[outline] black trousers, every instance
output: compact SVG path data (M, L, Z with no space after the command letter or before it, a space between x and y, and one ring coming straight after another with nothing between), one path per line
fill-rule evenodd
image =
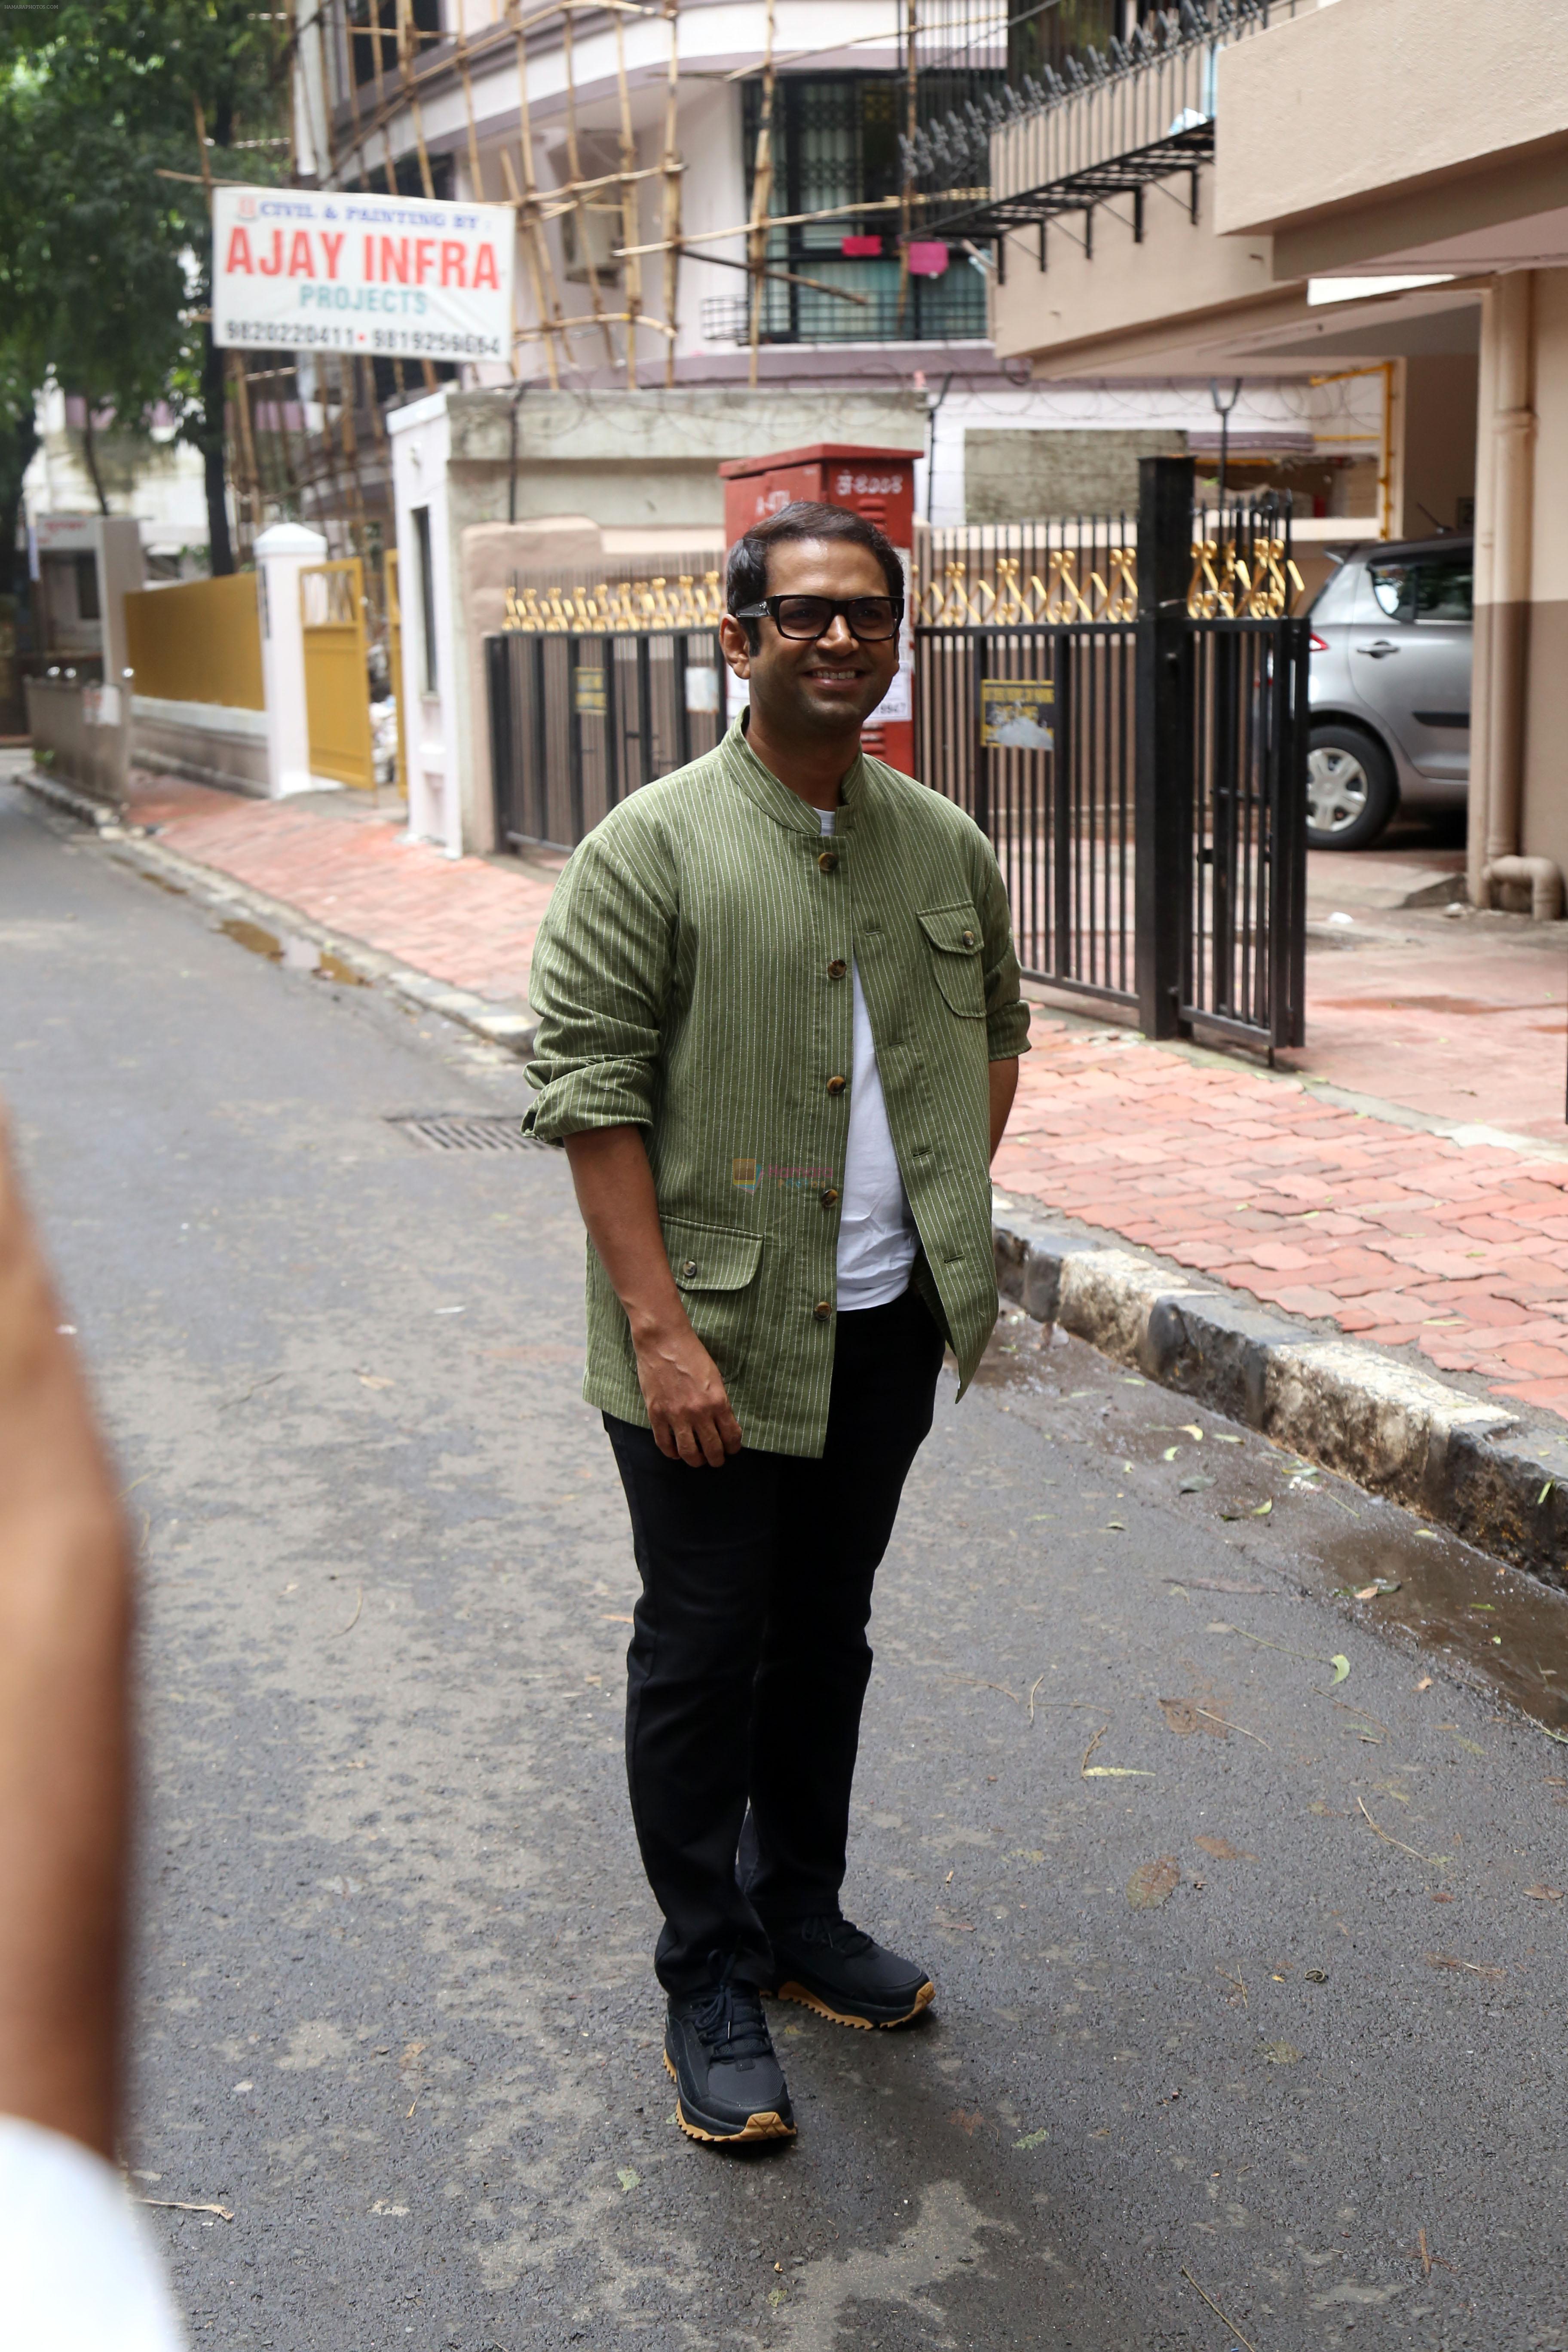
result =
M772 1970L766 1924L836 1910L845 1873L849 1801L871 1651L866 1636L874 1578L891 1533L906 1474L931 1426L943 1341L917 1291L888 1306L838 1316L826 1450L820 1460L743 1449L717 1470L667 1459L647 1429L604 1416L626 1491L642 1587L628 1657L626 1755L633 1813L644 1865L666 1922L655 1955L659 1981L676 1996L700 1991L721 1974L765 1985ZM737 1876L737 1851L750 1804L746 1885Z

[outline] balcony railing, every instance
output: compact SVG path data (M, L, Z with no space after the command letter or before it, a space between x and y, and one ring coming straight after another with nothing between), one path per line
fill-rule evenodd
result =
M886 267L886 282L867 284L867 268L840 269L834 262L812 256L811 269L826 280L841 274L858 299L846 300L811 288L764 280L758 336L762 343L921 342L984 341L988 335L986 288L981 273L970 266L967 256L955 252L944 275L931 278L910 277L900 299L897 263ZM700 328L705 341L743 344L750 340L750 298L745 294L703 298Z
M1008 230L1131 193L1137 201L1146 185L1213 159L1215 67L1220 49L1315 5L1317 0L1182 0L1133 29L1129 38L1068 57L1060 75L1046 66L1042 81L1025 74L1021 91L1010 84L928 126L904 143L906 164L925 188L989 185L990 196L932 224L932 234L995 239Z

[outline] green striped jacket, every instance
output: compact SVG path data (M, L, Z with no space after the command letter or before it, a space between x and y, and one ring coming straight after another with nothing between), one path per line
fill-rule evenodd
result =
M971 819L948 800L865 755L848 772L832 836L821 835L816 812L763 767L735 724L712 753L630 795L574 852L536 940L530 988L539 1029L527 1078L540 1092L523 1124L549 1142L596 1127L635 1123L645 1130L668 1260L694 1328L717 1362L748 1446L805 1456L823 1452L833 1359L837 1211L848 1125L853 1010L847 962L858 963L893 1140L922 1245L915 1276L952 1343L963 1385L971 1379L996 1318L989 1169L988 1063L1026 1051L1028 1008L1021 1001L1005 893L991 846ZM626 1318L591 1244L588 1253L586 1400L616 1416L647 1425Z

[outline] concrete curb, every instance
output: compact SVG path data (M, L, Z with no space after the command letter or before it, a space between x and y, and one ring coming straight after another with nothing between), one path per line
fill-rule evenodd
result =
M1021 1204L998 1198L994 1222L998 1289L1032 1317L1060 1327L1170 1389L1187 1394L1369 1488L1393 1496L1495 1556L1507 1559L1558 1589L1568 1589L1568 1429L1526 1428L1515 1412L1470 1395L1409 1364L1342 1337L1320 1336L1240 1297L1171 1272L1144 1256L1034 1219Z
M121 846L120 854L199 894L209 905L237 909L279 932L304 939L323 949L357 978L382 985L418 1009L437 1013L522 1058L531 1052L536 1024L525 1008L499 1004L422 972L354 938L329 929L295 908L163 844L137 828L123 826L121 811L35 770L18 778L23 789L96 830L100 840Z

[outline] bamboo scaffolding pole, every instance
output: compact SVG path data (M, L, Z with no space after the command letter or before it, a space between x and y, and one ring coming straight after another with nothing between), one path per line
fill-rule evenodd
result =
M637 155L626 63L623 17L616 16L614 24L619 118L621 173L620 185L622 236L628 243L636 240L639 225L636 190ZM626 343L626 384L628 391L637 389L637 321L642 309L642 267L640 259L632 257L623 266L627 326Z
M566 103L565 119L569 178L574 188L582 177L578 142L571 11L563 9L562 21L563 48ZM586 207L579 194L574 201L578 235L594 318L597 323L603 321L603 309L590 241ZM605 323L604 337L607 360L612 366L616 364L614 341Z
M912 228L912 150L918 126L918 92L917 77L918 0L908 0L906 43L906 140L902 158L900 217L900 238L897 321L900 331L903 326L910 295L909 246Z
M409 109L423 192L426 200L435 201L435 188L424 131L416 78L410 61L411 0L395 0L397 42L400 77L404 101Z
M559 389L559 373L553 337L560 331L560 320L547 314L543 279L541 273L538 247L542 242L537 217L530 200L521 195L510 155L502 149L500 160L503 178L524 232L524 248L533 286L539 330L543 338L548 377L552 389ZM527 339L526 331L517 329L514 322L514 343Z
M776 92L776 78L773 62L775 0L766 0L764 58L761 117L754 164L748 257L752 274L750 292L748 387L755 389L758 381L761 315L763 289L763 271L766 254L767 230L764 225L771 205L773 167L772 152L773 121Z
M868 308L871 299L869 295L837 286L771 264L765 264L761 273L764 278L797 285ZM752 273L752 263L729 257L706 255L699 257L704 266L715 266Z
M896 195L832 205L791 215L771 215L765 225L769 231L833 219L898 210L903 199ZM679 239L682 251L689 255L690 249L700 244L749 236L755 224L749 220L725 227L689 233ZM962 189L931 193L912 192L911 205L947 204L971 199L978 201L989 193L983 189ZM660 238L630 249L640 257L665 251L667 242ZM616 258L626 258L626 249L616 248Z
M239 465L233 468L236 506L237 537L242 539L241 551L247 554L254 541L260 490L247 390L244 384L240 353L225 350L221 362L226 394L233 393L239 443ZM214 184L211 173L204 111L199 97L193 94L193 116L209 221L212 215ZM219 421L220 440L227 450L226 416ZM207 334L212 337L216 323L209 310Z
M559 388L560 378L555 341L550 328L558 329L563 313L548 244L539 215L537 185L534 176L531 125L527 66L527 40L518 0L512 0L520 106L519 134L524 205L525 244L534 287L536 311L544 338L544 350L548 377L552 389ZM502 149L502 168L515 202L517 192L509 157Z
M679 154L678 111L679 64L679 0L666 0L665 13L668 30L668 45L664 139L664 184L663 228L668 246L664 257L664 301L666 320L672 332L666 345L665 383L668 389L675 384L675 330L677 326L682 166Z

